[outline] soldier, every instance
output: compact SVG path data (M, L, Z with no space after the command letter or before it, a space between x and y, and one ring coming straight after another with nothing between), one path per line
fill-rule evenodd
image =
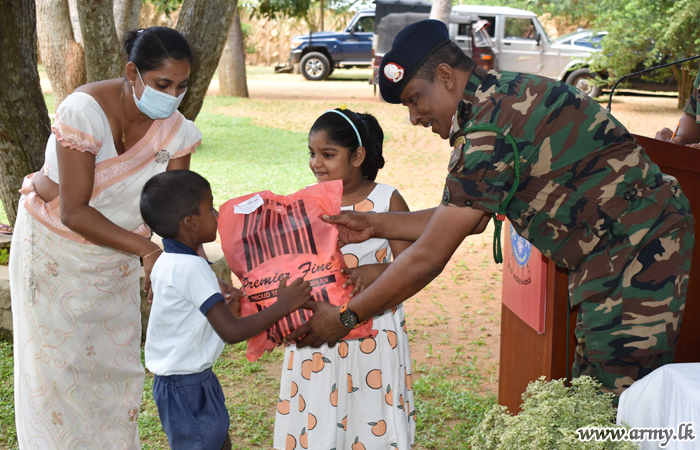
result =
M660 140L671 141L681 145L685 145L696 148L700 148L700 111L698 108L698 102L700 99L700 71L694 82L691 95L684 109L684 113L681 117L674 133L668 128L663 128L657 132L655 138Z
M570 303L581 306L576 325L577 344L573 376L590 375L601 381L604 390L619 395L629 385L661 365L672 362L680 328L694 243L693 220L689 205L674 178L662 174L629 132L597 103L572 86L540 76L508 72L484 71L451 42L443 23L429 19L406 27L396 38L391 51L384 56L380 69L380 92L386 101L407 106L412 124L427 127L454 146L441 205L433 210L405 213L340 215L326 220L340 225L341 241L358 241L373 237L416 241L372 284L341 309L315 303L312 320L290 336L291 340L305 335L299 346L335 342L347 333L353 321L362 321L410 297L437 276L465 237L483 231L492 216L496 225L494 255L500 257L500 221L507 216L518 233L559 265L569 268Z

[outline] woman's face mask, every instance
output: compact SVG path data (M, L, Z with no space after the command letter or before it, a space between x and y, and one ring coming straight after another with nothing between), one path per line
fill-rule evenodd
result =
M174 114L184 97L186 89L177 97L165 93L157 90L145 84L137 67L137 72L141 81L144 86L144 90L139 100L136 96L134 89L132 93L135 102L138 109L153 120L160 119L166 119Z

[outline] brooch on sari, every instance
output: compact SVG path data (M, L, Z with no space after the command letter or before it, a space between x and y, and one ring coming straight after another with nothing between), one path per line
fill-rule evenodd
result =
M162 149L155 153L155 161L160 164L164 164L168 162L170 158L170 155L168 151L164 149Z

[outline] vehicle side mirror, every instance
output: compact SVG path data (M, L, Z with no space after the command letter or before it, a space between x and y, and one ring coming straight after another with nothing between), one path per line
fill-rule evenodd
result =
M541 39L542 37L540 33L538 32L536 32L534 38L536 41L538 46L541 45Z
M349 35L352 35L350 36L354 35L354 28L350 28L349 33Z

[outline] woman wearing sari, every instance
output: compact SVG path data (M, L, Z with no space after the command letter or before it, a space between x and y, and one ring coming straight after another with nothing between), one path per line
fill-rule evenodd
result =
M58 108L52 136L48 139L44 169L25 178L11 247L10 268L14 337L15 377L15 409L20 449L140 449L137 421L145 377L140 356L141 329L139 279L141 257L147 274L144 289L148 289L150 271L161 250L149 240L150 233L139 213L139 196L145 181L164 170L189 169L190 155L201 142L200 130L176 110L186 90L191 61L190 45L176 30L156 27L128 33L124 44L128 58L126 77L86 84L67 97Z

